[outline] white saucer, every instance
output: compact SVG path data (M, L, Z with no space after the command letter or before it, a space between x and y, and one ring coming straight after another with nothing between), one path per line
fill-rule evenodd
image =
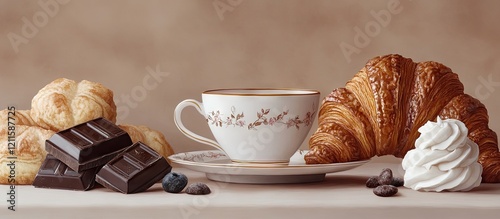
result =
M172 162L182 165L181 166L192 170L206 173L208 179L216 181L236 183L265 184L288 183L297 183L316 182L323 181L326 173L333 173L348 170L359 166L368 162L367 160L343 163L321 164L305 164L304 157L308 150L299 150L292 156L289 164L263 164L241 163L235 163L230 160L225 153L217 150L209 150L207 151L198 151L181 153L168 156Z

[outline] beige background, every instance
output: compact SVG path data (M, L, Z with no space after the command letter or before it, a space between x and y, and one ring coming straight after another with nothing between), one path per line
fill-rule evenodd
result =
M342 86L372 57L389 53L399 53L416 61L434 60L444 63L460 75L468 93L483 100L489 111L493 129L500 132L500 118L498 98L500 94L500 26L499 1L415 1L405 0L347 1L250 0L144 1L63 1L45 11L40 4L48 1L12 1L0 0L0 97L1 109L13 104L19 109L29 109L32 97L46 84L59 77L100 82L114 91L118 107L130 112L119 116L119 123L144 124L163 132L177 152L206 149L210 147L189 140L178 131L173 122L173 110L177 103L186 98L200 99L202 91L215 88L244 87L292 87L317 89L325 95L335 88ZM372 35L366 45L357 44L359 51L348 56L344 55L340 46L342 42L355 46L356 27L364 30L367 24ZM208 135L209 131L202 119L194 110L185 111L186 125L196 132ZM143 81L148 76L147 66L169 75L144 88ZM149 89L144 97L134 99L131 106L124 103L123 96L145 88ZM388 4L395 4L395 10L382 26L370 13L389 13ZM25 39L22 43L12 43L10 39L14 34ZM22 32L30 23L36 27L36 32ZM224 13L215 9L214 3L226 5Z

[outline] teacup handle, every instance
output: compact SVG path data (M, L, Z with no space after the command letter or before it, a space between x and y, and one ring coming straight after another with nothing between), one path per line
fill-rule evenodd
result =
M175 124L180 131L189 138L195 141L205 144L209 145L218 149L224 151L219 144L215 141L199 135L194 133L186 128L183 124L181 120L181 115L184 108L190 106L194 107L201 115L205 116L204 113L204 108L202 103L197 101L193 99L186 99L178 104L175 109L174 112L174 120Z

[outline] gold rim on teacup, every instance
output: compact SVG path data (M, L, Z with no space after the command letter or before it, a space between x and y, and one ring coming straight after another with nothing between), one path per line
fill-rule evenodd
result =
M221 95L244 96L292 96L313 95L317 95L321 93L316 90L303 89L287 88L225 88L223 89L213 89L202 92L202 94L217 95Z

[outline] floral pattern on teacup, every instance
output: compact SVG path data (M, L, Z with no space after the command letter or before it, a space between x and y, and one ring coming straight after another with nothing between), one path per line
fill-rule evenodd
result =
M231 108L231 115L229 116L224 120L223 121L222 115L219 110L215 111L213 111L208 115L206 120L213 125L222 127L224 123L227 127L232 125L233 126L245 127L245 121L241 119L245 116L244 115L243 113L238 114L234 112L237 111L233 105Z
M287 128L294 127L299 130L301 125L310 126L314 120L316 112L313 104L313 110L306 113L306 115L302 119L298 116L300 115L292 116L289 115L289 110L286 110L275 116L269 116L271 110L262 108L257 113L257 119L247 125L247 123L244 119L244 113L236 113L236 109L233 105L231 108L231 114L225 118L223 114L218 110L213 111L209 113L206 120L209 124L214 125L217 127L223 127L225 124L225 127L231 126L236 127L246 127L250 130L256 130L260 126L273 126L277 124L284 124Z

